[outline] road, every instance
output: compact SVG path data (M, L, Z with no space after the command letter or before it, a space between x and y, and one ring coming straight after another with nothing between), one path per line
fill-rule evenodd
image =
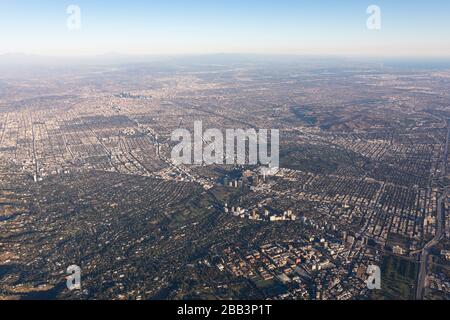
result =
M419 259L419 272L417 281L416 290L415 296L416 300L422 300L423 298L426 279L428 272L428 262L430 250L439 243L442 239L444 234L445 216L446 216L445 203L448 193L448 188L444 187L442 194L439 198L437 202L437 228L435 237L427 244L425 246L420 254ZM447 163L449 150L450 130L450 122L447 120L447 135L441 172L439 179L439 185L443 182L447 172Z

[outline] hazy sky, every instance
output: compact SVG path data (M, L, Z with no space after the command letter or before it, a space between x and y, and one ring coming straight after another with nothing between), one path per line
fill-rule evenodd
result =
M127 0L75 0L71 1L57 0L0 0L0 53L16 53L66 55L115 53L144 54L244 53L397 56L450 56L450 1L446 0L332 0L328 1L314 0L307 1L295 0ZM65 10L73 3L81 8L81 30L71 32L66 25L68 15ZM377 4L381 9L381 30L369 30L365 24L369 16L366 12L368 5Z

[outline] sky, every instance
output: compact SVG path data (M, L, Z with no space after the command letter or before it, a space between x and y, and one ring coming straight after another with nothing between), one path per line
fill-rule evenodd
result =
M282 0L81 0L0 0L0 54L14 53L67 56L96 55L109 53L146 55L155 54L181 55L186 54L244 53L306 55L384 56L450 57L450 1L444 0ZM367 8L371 5L377 5L381 10L381 30L370 30L367 26L368 15ZM80 29L71 30L66 24L70 16L67 12L68 5L77 5L80 9Z

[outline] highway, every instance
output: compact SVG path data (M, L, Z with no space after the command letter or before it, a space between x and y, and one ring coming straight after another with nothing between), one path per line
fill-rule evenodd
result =
M447 197L448 193L448 188L446 185L443 189L442 194L439 198L437 202L437 228L435 237L427 244L425 246L422 250L419 257L419 272L417 281L416 290L415 296L416 300L422 300L424 295L424 290L426 279L428 272L428 262L430 250L439 243L442 239L444 235L446 210L445 209L445 201ZM449 148L450 132L450 123L447 119L447 135L441 172L439 179L439 185L443 184L447 171L447 165Z

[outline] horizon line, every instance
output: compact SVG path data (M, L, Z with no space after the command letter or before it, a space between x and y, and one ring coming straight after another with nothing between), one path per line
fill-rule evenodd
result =
M378 59L450 59L450 55L414 55L392 54L386 54L372 55L362 54L322 53L272 53L250 52L227 52L195 53L132 53L114 52L92 53L68 54L55 54L37 53L15 52L0 52L0 57L25 57L48 58L59 58L76 59L102 57L106 56L117 57L139 58L154 57L187 57L210 56L246 56L269 57L281 57L304 58L355 58Z

